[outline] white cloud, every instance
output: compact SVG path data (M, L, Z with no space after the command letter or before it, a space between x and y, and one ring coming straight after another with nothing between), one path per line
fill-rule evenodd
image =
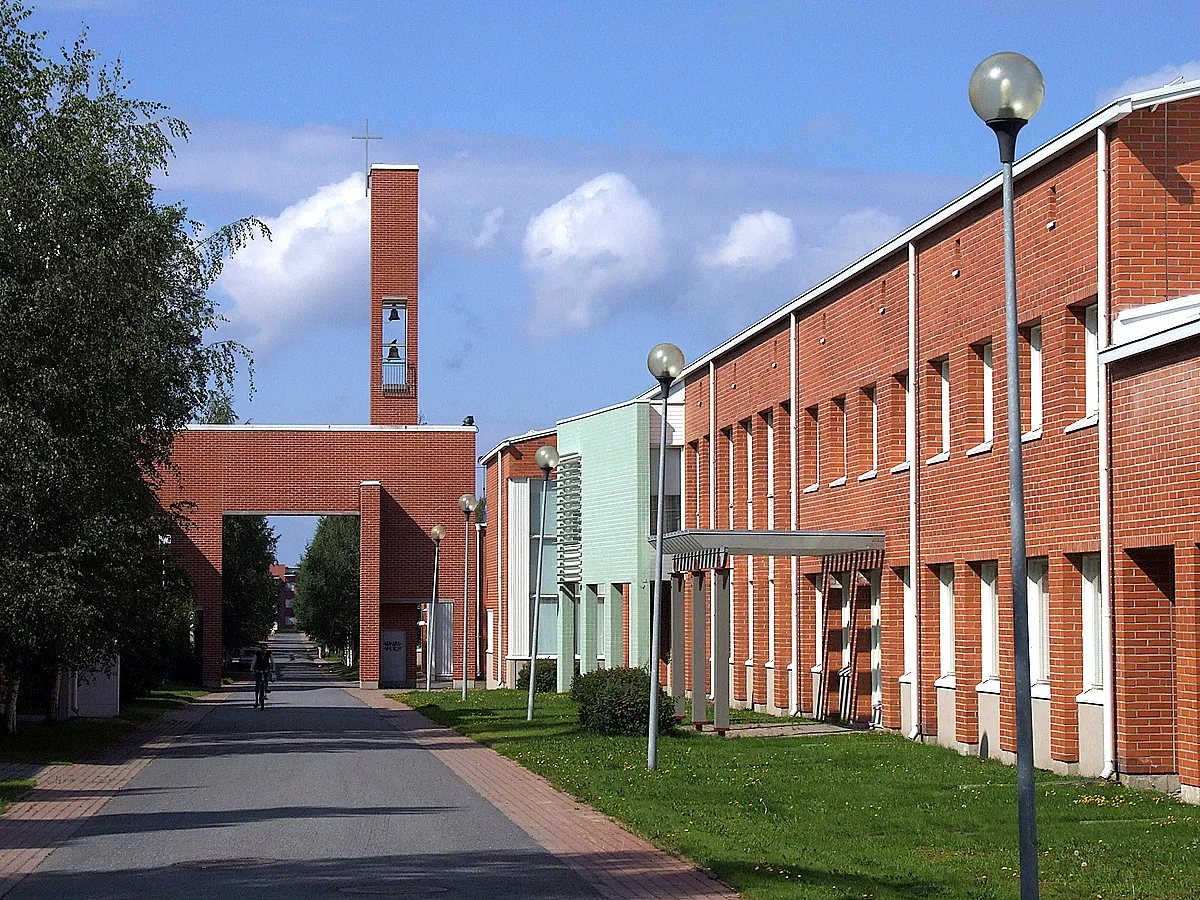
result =
M639 192L633 183L623 174L612 172L593 178L531 219L525 234L523 249L523 266L533 279L533 313L536 332L584 331L633 290L658 278L665 268L664 230L660 213Z
M490 247L494 242L499 231L500 223L504 215L504 209L501 205L491 209L484 217L480 231L475 237L472 244L475 249L481 250Z
M1200 80L1200 59L1179 65L1167 65L1150 74L1131 77L1117 87L1104 92L1098 98L1098 105L1103 106L1115 99L1139 92L1158 88L1177 81L1182 82Z
M364 176L358 172L339 182L322 187L312 195L284 209L278 216L264 218L273 238L254 241L229 260L217 284L233 301L233 307L222 307L234 331L254 351L267 352L279 348L308 329L363 320L366 308L369 249L369 205L364 193Z
M870 252L897 235L903 228L904 222L876 208L867 208L843 214L823 233L811 249L821 260L828 274L832 274Z
M700 253L698 259L701 265L711 268L723 268L749 273L767 273L793 256L796 242L792 220L768 209L755 213L747 213L738 217L714 249Z

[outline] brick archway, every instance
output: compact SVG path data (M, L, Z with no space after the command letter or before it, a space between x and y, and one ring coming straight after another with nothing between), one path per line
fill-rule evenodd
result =
M416 165L375 165L370 171L370 425L193 425L177 436L172 458L175 469L160 491L160 503L185 503L191 526L171 542L173 555L193 579L202 620L202 673L205 684L219 684L222 665L222 517L227 514L352 514L360 517L360 680L366 688L380 684L380 628L408 630L406 680L412 680L415 670L419 605L431 597L433 545L428 532L437 523L448 529L441 551L439 597L454 600L455 647L462 647L464 547L462 517L456 498L475 489L475 426L419 426L417 346L418 292L418 171ZM455 660L454 678L461 678L461 658ZM472 646L480 633L474 622Z

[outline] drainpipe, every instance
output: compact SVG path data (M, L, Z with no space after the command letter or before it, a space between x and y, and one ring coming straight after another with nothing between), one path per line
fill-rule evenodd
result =
M709 529L715 528L716 524L715 511L716 496L715 477L715 459L717 443L716 430L716 412L715 363L711 359L708 366L709 406L709 435L710 439L709 452Z
M1115 777L1118 771L1115 697L1115 662L1112 605L1112 541L1109 382L1106 363L1101 362L1098 367L1098 419L1101 595L1102 603L1102 647L1104 678L1103 692L1105 765L1100 777L1107 779ZM1099 350L1107 348L1110 342L1109 291L1109 218L1108 202L1109 184L1108 139L1106 128L1102 126L1097 131L1097 343Z
M909 465L909 554L909 568L910 592L913 602L915 649L910 697L912 725L909 738L916 741L922 734L921 709L921 626L918 561L918 478L916 420L916 394L919 381L917 363L917 254L915 243L908 244L908 370L909 388L906 400L906 454Z
M790 362L789 391L789 417L790 529L798 530L797 437L798 421L797 316L794 310L789 317L789 358ZM789 681L790 693L789 702L789 715L800 715L800 698L798 640L798 622L799 574L798 559L792 555L791 562L790 644Z

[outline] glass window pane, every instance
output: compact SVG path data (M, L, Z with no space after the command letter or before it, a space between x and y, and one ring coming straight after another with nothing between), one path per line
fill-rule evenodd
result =
M557 597L542 598L538 626L539 626L537 651L539 655L547 654L554 655L557 651L558 620Z
M542 492L544 483L543 478L530 481L530 534L536 536L539 532L541 524ZM549 487L546 503L546 512L547 528L544 533L548 535L554 535L556 523L556 483L553 479L548 482Z
M557 596L557 545L554 539L544 538L542 577L540 595L545 596ZM537 577L537 560L538 538L531 539L529 561L530 559L529 582L532 589Z

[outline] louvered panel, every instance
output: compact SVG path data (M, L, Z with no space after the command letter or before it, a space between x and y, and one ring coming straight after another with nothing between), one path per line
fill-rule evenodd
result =
M581 459L579 454L570 453L561 455L557 476L558 583L563 584L579 584L582 579L582 500Z

